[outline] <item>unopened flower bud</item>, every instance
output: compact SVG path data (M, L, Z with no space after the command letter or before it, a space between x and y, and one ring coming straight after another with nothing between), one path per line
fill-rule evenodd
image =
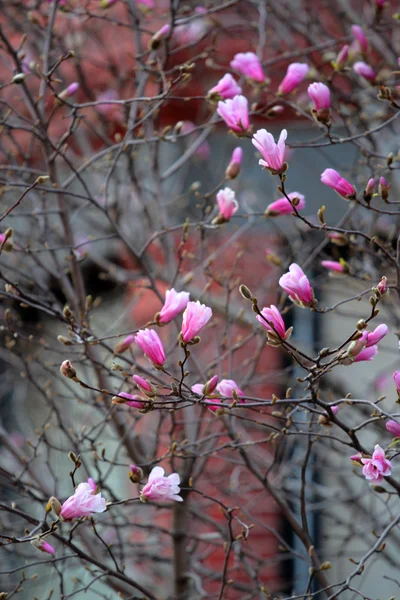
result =
M67 378L72 379L76 378L77 374L76 370L74 368L69 360L64 360L66 361L63 361L60 367L60 371L63 376Z
M143 477L143 472L141 468L131 463L129 473L129 477L133 484L134 483L139 483Z
M364 190L364 200L369 203L372 198L374 190L375 184L375 178L370 178Z
M62 99L70 97L76 93L79 88L80 87L78 82L74 82L71 84L61 92L58 95L58 99Z
M339 71L343 69L343 68L347 62L349 53L349 46L345 45L340 51L338 55L334 64L335 69Z
M217 386L218 382L218 376L216 375L206 382L203 388L202 392L204 396L206 396L213 393Z
M333 232L328 233L328 237L332 243L333 243L338 246L345 246L347 245L349 240L345 234Z
M146 379L145 379L138 375L133 375L133 379L136 384L139 388L142 391L149 397L153 397L157 394L155 389L150 382Z
M377 289L382 296L386 294L388 290L387 280L387 276L383 276L377 286Z
M148 46L150 51L151 50L156 50L160 45L161 41L167 37L170 32L171 28L169 24L166 24L159 29L153 36L150 40Z
M134 341L134 335L132 334L130 335L129 335L123 340L117 343L114 349L114 353L117 354L121 354L127 350L131 345Z
M237 177L240 171L240 167L242 160L243 155L243 151L241 147L236 147L232 154L231 160L226 170L225 175L227 179L233 179Z
M61 512L61 505L59 501L56 497L52 496L53 497L50 497L46 506L46 511L47 513L51 511L57 516L59 516Z
M52 545L47 542L44 539L36 538L32 540L31 541L31 545L41 552L44 552L53 555L55 554L55 550Z
M384 177L381 177L379 181L379 187L378 187L381 198L385 201L387 201L389 197L390 185L389 183L388 185Z
M243 298L250 300L252 299L252 295L248 287L242 284L239 288L239 291Z
M23 73L18 73L12 78L11 82L17 84L22 84L25 80L25 74Z

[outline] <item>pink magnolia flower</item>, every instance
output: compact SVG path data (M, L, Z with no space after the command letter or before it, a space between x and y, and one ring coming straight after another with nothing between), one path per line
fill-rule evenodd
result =
M385 276L383 276L377 286L377 288L381 295L385 295L386 294L388 290L387 279Z
M345 270L345 268L343 264L337 261L323 260L322 262L321 260L321 265L325 268L326 268L332 271L339 272L343 273Z
M341 70L345 65L347 63L349 52L349 45L344 45L338 54L335 63L334 67L335 66L337 70Z
M261 311L261 316L257 314L256 319L266 328L267 332L276 333L278 334L280 338L285 340L288 339L288 333L290 336L290 331L286 329L284 321L277 307L273 305L269 307L264 307Z
M78 82L73 82L66 88L61 92L57 96L62 99L70 97L75 94L78 90L80 86Z
M178 473L173 473L167 477L164 476L164 469L156 465L149 474L148 482L144 487L140 495L140 499L144 502L151 500L173 500L182 502L183 498L179 494L181 490L179 486L180 482L180 478Z
M233 151L232 155L231 160L225 172L226 179L232 179L236 178L240 171L240 166L242 161L243 155L243 151L241 147L236 147Z
M265 212L265 216L273 217L282 215L293 214L294 211L291 203L287 199L286 197L282 197L268 205L268 206ZM297 192L292 192L288 194L290 201L298 197L299 203L295 205L298 211L305 207L305 196Z
M134 483L139 483L143 477L143 470L138 466L134 464L130 464L128 473L129 477L133 484Z
M278 89L278 94L287 94L294 90L303 80L307 75L309 70L309 66L304 63L293 63L288 66L287 72Z
M144 408L145 404L140 396L136 395L134 395L124 392L119 392L119 395L127 400L124 404L134 408Z
M225 74L218 82L215 86L208 91L208 96L216 95L224 99L230 99L237 95L242 94L242 89L237 83L231 74Z
M364 78L369 81L374 82L376 78L376 76L375 72L371 66L366 63L362 61L359 61L355 63L354 62L353 69L356 73Z
M110 89L101 93L97 96L97 100L98 104L96 104L96 110L102 115L109 118L111 117L120 110L120 105L113 102L111 102L119 99L117 91L112 89Z
M367 332L366 341L366 347L368 348L377 344L386 336L389 331L389 329L386 324L382 324L378 326L377 326L373 332Z
M341 177L339 173L336 170L328 168L321 175L321 180L324 184L333 189L342 197L346 199L354 199L356 195L356 188L345 179Z
M140 331L136 334L135 339L136 344L138 345L148 358L152 361L154 365L161 366L165 363L165 354L163 346L161 341L156 331L152 330L146 328L146 329Z
M80 483L77 487L73 495L68 498L62 505L60 515L65 520L70 520L81 517L90 515L93 513L103 513L106 509L106 500L99 494L95 494L96 486L93 480L90 478L87 483Z
M212 312L211 308L197 301L192 301L188 303L183 315L181 334L182 340L186 343L192 341L212 317Z
M363 30L360 26L356 25L352 25L351 30L354 37L357 43L359 48L362 53L366 53L368 50L368 41L365 34Z
M396 437L400 437L400 425L397 421L391 420L390 420L386 422L385 426L387 431Z
M330 109L330 89L324 84L320 82L316 82L311 84L310 84L307 91L309 96L313 102L316 110L317 111Z
M244 396L243 392L234 380L227 379L223 379L217 384L216 389L220 395L229 398L233 398L233 391L235 391L238 396Z
M37 550L53 555L55 554L55 550L54 547L43 539L39 539L37 540L33 540L31 543Z
M178 292L173 288L166 291L164 304L161 310L157 319L159 323L165 324L171 321L186 308L188 301L189 303L190 292Z
M279 284L288 294L290 299L296 304L302 307L307 306L312 306L314 303L314 298L313 289L310 284L308 279L300 267L295 262L289 266L289 272L281 276L279 280Z
M241 95L237 95L232 99L228 99L225 101L219 101L218 104L217 112L225 122L228 127L233 131L239 133L246 132L249 128L249 122L248 103L247 98Z
M220 214L225 221L229 221L232 216L238 211L239 205L235 197L235 192L231 188L227 187L218 192L216 197L219 210Z
M198 6L194 10L194 14L199 16L198 18L192 19L186 23L181 20L177 21L177 26L173 32L173 40L177 43L183 45L193 44L199 41L207 32L209 28L209 21L203 16L207 11L206 7Z
M379 185L378 187L381 198L385 201L388 199L391 186L391 185L387 183L385 178L384 177L380 177L379 181Z
M134 341L135 337L133 334L130 334L121 341L117 343L114 349L114 353L117 354L121 354L127 350L131 345Z
M364 190L364 199L368 202L371 200L374 192L375 184L375 179L371 177L368 181L366 186Z
M392 470L392 464L385 456L383 449L377 444L375 447L371 458L361 458L361 462L363 465L362 473L367 480L372 481L377 484L381 483L383 481L383 477L390 475Z
M354 363L355 362L371 361L377 355L378 351L378 347L379 346L375 345L374 346L366 347L362 350L357 355L354 359Z
M143 391L147 394L151 394L152 396L155 392L155 389L147 379L145 379L138 375L133 375L133 379L137 386Z
M261 64L256 54L252 52L245 53L240 53L236 54L230 64L231 67L248 78L258 82L265 82L265 76Z
M393 378L396 386L398 395L400 396L400 371L395 371L393 374Z
M151 50L155 50L159 47L162 40L166 38L167 38L171 31L171 27L170 24L164 24L153 36L150 40L149 43L149 49Z
M192 391L200 396L206 396L213 393L217 386L218 381L218 377L219 376L215 375L203 385L202 383L194 384L191 388ZM214 412L219 409L218 405L222 401L218 398L208 398L209 402L205 403L210 405L207 407Z
M283 166L285 159L285 152L286 148L285 143L287 137L287 133L286 129L283 129L279 137L278 143L275 143L274 137L266 129L262 129L253 134L252 143L261 154L263 158L259 160L259 164L265 168L270 170L274 173L278 173L282 171Z

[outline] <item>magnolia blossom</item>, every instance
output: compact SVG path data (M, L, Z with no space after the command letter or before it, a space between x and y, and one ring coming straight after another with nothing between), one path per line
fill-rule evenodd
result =
M303 80L307 75L309 70L309 66L304 63L293 63L288 66L287 72L278 89L278 94L287 94L294 90Z
M37 550L53 555L55 554L55 550L54 547L43 539L35 539L37 540L32 540L31 543Z
M373 346L377 344L386 336L389 331L389 329L386 324L382 324L378 326L377 326L373 332L366 332L364 334L366 333L366 346L367 348Z
M398 395L400 396L400 371L395 371L393 374L393 378L396 386Z
M238 211L239 205L235 197L235 192L231 188L227 187L218 192L216 197L219 210L220 214L226 222Z
M356 188L345 179L341 177L339 173L335 169L327 168L321 175L321 180L324 184L333 189L342 197L346 199L354 199L356 195Z
M364 199L368 202L371 200L374 192L375 184L375 179L371 177L368 181L366 186L364 190Z
M237 83L231 74L225 74L218 82L214 87L209 90L207 95L210 96L216 95L224 99L230 99L237 95L242 94L242 89Z
M397 421L391 420L390 420L386 422L385 426L388 432L392 434L392 435L396 437L400 437L400 425Z
M349 51L349 47L348 45L344 45L338 54L335 62L335 66L337 70L341 70L345 65L348 59Z
M385 201L388 199L391 186L391 185L387 183L386 179L384 177L380 177L379 181L379 185L378 187L379 193L382 199Z
M229 398L233 397L233 390L239 396L244 396L243 392L234 380L226 379L222 379L216 387L216 389L220 395Z
M387 281L387 277L383 276L377 286L377 288L378 290L381 295L385 295L387 293L388 289Z
M62 505L60 515L65 520L70 520L81 517L90 515L93 513L103 513L106 509L106 502L100 493L96 494L96 484L90 477L87 483L80 483L77 487L73 495L68 498Z
M146 405L141 397L137 395L133 395L125 392L119 392L119 395L127 400L124 404L134 408L142 408ZM118 397L116 397L117 399L118 401Z
M212 317L212 312L211 308L197 301L192 301L188 303L183 315L181 334L182 340L186 343L192 341Z
M240 171L240 166L242 161L243 155L243 151L241 147L236 147L233 151L232 155L231 160L227 168L226 167L225 175L227 179L232 179L236 178Z
M186 308L188 301L189 303L190 292L178 292L173 288L166 291L165 296L165 301L163 306L159 314L157 319L159 323L165 324L171 321Z
M323 260L320 265L332 271L339 272L343 273L345 270L345 265L340 262L327 260Z
M261 154L263 158L259 160L259 164L265 168L270 170L274 173L281 172L284 164L286 147L285 142L287 137L287 133L286 129L283 129L279 137L278 143L275 143L274 137L266 129L262 129L253 134L252 143Z
M228 127L233 131L239 133L245 132L249 129L250 121L249 123L248 103L247 98L241 95L237 95L232 99L228 99L224 102L222 101L218 102L217 112L225 122Z
M267 332L278 334L281 339L288 339L288 333L290 336L290 331L286 329L284 321L277 307L273 305L269 307L264 307L261 311L261 315L257 315L256 319L266 328Z
M296 304L302 307L307 306L312 306L314 303L314 298L313 289L310 284L308 279L300 267L295 262L289 266L289 272L281 276L279 280L279 284L288 294L290 299Z
M165 354L163 346L161 341L155 330L145 329L138 332L135 337L135 341L136 343L150 360L152 361L154 365L161 366L165 363Z
M356 73L364 78L369 81L374 82L376 78L376 76L375 72L371 66L366 63L362 61L359 61L355 63L354 62L353 69Z
M217 386L218 380L218 376L216 375L209 380L204 384L199 383L192 386L191 389L193 392L200 396L206 396L213 393ZM222 401L218 398L213 398L215 399L208 398L209 402L206 403L211 411L215 411L219 410L218 404Z
M173 500L182 502L183 498L179 494L181 490L179 486L180 482L180 478L178 473L173 473L165 478L164 473L164 469L156 465L149 474L148 482L144 487L140 495L140 499L145 502L149 500Z
M154 394L155 391L153 387L150 382L146 379L145 379L140 376L135 374L132 378L136 384L139 388L140 389L146 393L149 393Z
M390 475L392 470L392 464L385 456L383 449L377 444L375 447L371 458L361 458L361 462L363 465L362 473L366 479L375 483L376 484L382 483L384 477Z
M135 336L132 334L130 334L121 341L117 343L114 349L114 353L117 354L121 354L127 350L135 340Z
M265 82L265 76L261 64L256 54L252 52L245 53L240 53L236 54L230 64L231 67L248 78L258 82Z
M368 41L365 34L363 30L360 26L356 25L352 25L351 30L354 37L357 43L359 48L362 53L366 53L368 50Z
M66 88L63 91L58 94L58 98L62 98L61 99L70 97L75 94L78 90L80 86L78 82L73 82Z
M183 45L193 44L199 41L207 32L209 28L209 21L203 16L208 10L202 6L197 6L194 10L194 15L199 15L198 18L192 19L186 23L182 23L182 19L177 21L177 26L173 32L173 40L177 43Z
M354 362L357 362L370 361L374 359L378 352L378 347L379 346L375 345L374 346L366 347L362 350L357 355L354 359Z
M330 110L330 89L324 84L320 82L316 82L309 85L307 91L309 96L313 102L315 107L315 111L326 110Z
M288 201L286 197L282 197L268 205L268 206L265 212L265 216L273 217L282 215L293 214L294 211L291 202ZM298 199L298 203L295 205L297 212L305 207L305 196L297 192L292 192L287 195L292 201L296 198Z

